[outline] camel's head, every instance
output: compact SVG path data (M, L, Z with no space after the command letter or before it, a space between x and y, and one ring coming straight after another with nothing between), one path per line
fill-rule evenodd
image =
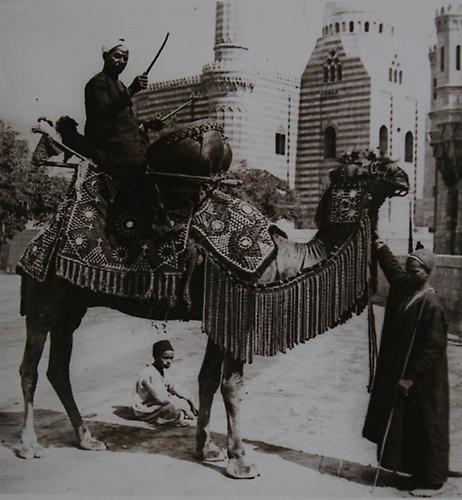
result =
M365 210L377 211L387 198L397 196L405 196L409 189L409 180L407 174L394 162L388 158L382 156L378 157L372 152L364 154L354 151L350 153L346 153L339 157L340 165L329 173L330 185L318 208L316 219L318 226L323 222L336 223L350 223L357 222Z

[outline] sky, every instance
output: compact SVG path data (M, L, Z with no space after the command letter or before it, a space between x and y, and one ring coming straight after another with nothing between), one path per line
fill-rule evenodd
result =
M38 117L44 115L54 120L65 114L75 117L83 130L84 120L84 102L83 91L86 82L102 68L101 46L107 41L122 36L126 38L130 51L129 63L121 78L128 85L136 75L145 71L168 31L170 37L164 50L149 76L150 82L200 74L203 65L213 61L215 10L215 0L0 0L0 117L30 140L30 129ZM249 52L253 60L259 67L297 77L301 75L317 39L321 36L323 13L326 0L246 0L250 29ZM396 27L395 35L400 37L401 59L408 65L419 94L424 100L429 99L430 78L429 74L428 49L435 40L434 23L435 10L448 2L429 0L386 0L379 4ZM353 2L368 8L377 6L377 0L346 0L347 5Z

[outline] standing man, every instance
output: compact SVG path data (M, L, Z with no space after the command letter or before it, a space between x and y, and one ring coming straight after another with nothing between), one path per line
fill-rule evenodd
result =
M385 432L392 408L393 414L381 461L382 466L393 471L408 473L412 476L411 489L439 490L447 480L449 465L449 392L446 346L447 342L447 325L443 309L434 289L429 286L428 279L436 262L432 253L422 248L410 254L407 259L405 272L385 243L378 239L376 243L379 262L390 285L390 290L385 313L375 381L372 391L362 436L377 444L379 460L381 455Z
M103 54L104 66L102 71L90 79L85 88L85 101L86 115L85 136L92 151L93 158L106 172L116 177L123 178L143 171L146 163L145 155L147 144L146 138L140 129L140 125L132 110L132 96L138 92L147 88L148 80L145 74L136 77L128 88L117 78L126 67L129 56L129 52L122 38L111 44L103 47Z

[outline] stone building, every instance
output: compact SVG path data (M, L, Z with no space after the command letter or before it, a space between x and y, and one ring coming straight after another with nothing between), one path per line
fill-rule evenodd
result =
M418 101L409 84L410 76L401 57L394 27L384 17L383 13L365 10L366 1L349 1L344 3L332 2L326 3L322 32L308 61L301 80L296 169L296 189L300 193L307 208L306 225L310 225L327 180L327 173L335 164L335 156L340 152L354 149L382 151L388 156L400 162L410 176L412 193L408 197L387 201L382 208L380 220L382 234L390 239L407 239L409 224L409 214L413 215L414 203L418 193L416 182L418 170L423 171L424 149L424 133Z
M223 123L225 133L233 150L233 163L244 162L254 168L263 168L294 185L299 96L299 79L261 70L251 63L248 45L246 41L247 23L245 4L236 0L217 2L215 32L214 61L204 66L200 75L152 83L146 91L140 93L135 105L135 110L141 119L164 116L193 97L193 101L171 118L177 125L209 117L216 118Z
M461 53L462 41L462 5L450 5L437 11L435 21L437 37L437 43L430 51L429 55L431 70L432 95L430 117L431 123L430 140L433 151L435 167L430 163L428 172L434 197L434 247L436 253L462 255L462 57Z

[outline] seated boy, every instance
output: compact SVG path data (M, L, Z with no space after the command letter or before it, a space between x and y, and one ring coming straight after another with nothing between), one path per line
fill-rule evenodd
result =
M154 343L152 351L154 363L145 367L138 376L134 390L132 407L137 417L152 424L166 424L187 425L192 422L197 414L197 410L190 396L178 388L164 375L164 371L170 367L174 357L174 350L169 340L162 340Z

